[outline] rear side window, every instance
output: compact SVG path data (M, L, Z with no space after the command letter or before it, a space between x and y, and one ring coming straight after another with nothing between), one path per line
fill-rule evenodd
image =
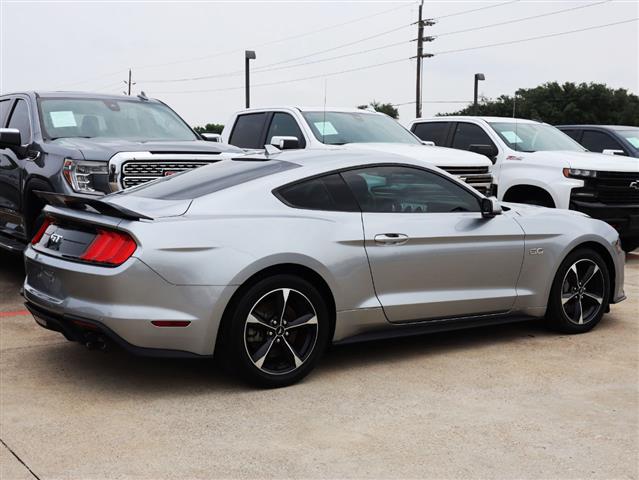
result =
M273 116L266 138L266 143L271 143L272 137L275 136L293 136L298 138L300 148L305 148L305 140L301 131L295 119L289 113L276 112Z
M434 142L436 146L445 146L447 136L450 124L447 122L431 122L429 123L418 123L413 126L413 133L422 140Z
M578 141L579 141L579 135L580 131L576 129L560 129L561 131L572 138L573 140Z
M489 145L494 146L494 144L482 128L474 124L461 122L458 123L453 137L452 148L464 150L469 150L471 145Z
M348 211L350 212L359 211L358 204L342 178L339 174L326 175L328 176L309 179L298 183L281 188L276 192L276 196L290 207L314 210L335 211Z
M18 129L21 135L22 143L25 144L31 142L31 128L27 102L21 99L18 99L11 114L8 124L8 128Z
M591 130L584 130L582 139L580 143L591 152L601 152L605 149L623 150L622 145L608 134L603 132Z
M260 113L246 114L238 116L229 140L229 144L242 148L260 149L264 147L262 140L267 114L268 113Z

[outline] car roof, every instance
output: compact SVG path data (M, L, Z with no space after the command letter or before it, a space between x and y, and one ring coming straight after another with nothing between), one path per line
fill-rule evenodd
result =
M33 90L29 91L19 91L3 94L2 97L21 94L39 98L75 98L80 99L84 98L89 99L97 99L126 101L142 101L159 102L159 100L150 98L147 100L143 100L136 96L119 95L76 91L36 91Z
M534 120L517 118L507 117L479 116L468 116L453 115L449 116L442 116L426 118L422 118L413 120L413 123L417 123L427 121L439 121L462 120L482 120L489 123L493 122L506 123L518 123L541 124L543 123Z
M309 170L328 171L362 165L362 166L383 163L401 163L434 168L423 161L396 154L365 150L360 151L337 147L329 149L325 148L295 150L285 150L271 155L264 153L251 154L234 158L234 161L281 161L295 164L304 167L303 171Z
M639 127L635 126L613 125L605 125L583 124L574 124L576 125L570 124L572 125L557 125L556 128L584 128L612 130L620 130L635 129L639 129Z
M320 112L324 111L329 112L358 113L384 115L382 112L366 109L361 109L350 107L343 107L315 106L317 107L310 106L288 105L274 105L276 106L257 107L244 109L237 113L257 112L283 109L292 110L297 110L301 112Z

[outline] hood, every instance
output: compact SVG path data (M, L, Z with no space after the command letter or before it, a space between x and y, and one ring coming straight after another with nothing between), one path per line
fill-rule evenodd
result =
M482 155L466 151L453 149L449 148L416 144L394 143L350 143L342 146L343 148L351 150L370 150L378 152L390 153L405 156L412 159L421 160L427 163L440 167L480 166L491 167L492 163L489 159Z
M502 206L507 208L518 215L523 216L550 215L555 216L569 216L590 217L586 214L575 210L569 210L553 208L549 208L535 205L506 202L499 202Z
M225 154L243 154L242 149L229 145L199 140L189 141L152 141L148 142L110 138L63 138L49 142L61 148L78 150L86 160L107 161L116 154L120 152L139 152L170 153Z
M527 159L544 161L548 163L566 168L606 171L625 172L639 172L639 159L630 157L606 155L600 153L590 152L556 151L540 151L528 153L518 152L517 155Z

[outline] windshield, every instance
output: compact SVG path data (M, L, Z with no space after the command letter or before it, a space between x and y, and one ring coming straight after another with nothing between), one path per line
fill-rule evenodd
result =
M517 123L513 122L503 123L492 123L491 121L490 125L507 145L514 150L524 152L547 151L577 151L582 152L586 150L567 135L556 128L549 125L530 123Z
M398 143L421 144L419 140L397 122L388 116L362 112L328 112L319 111L302 113L315 137L322 143L332 145L340 145L348 143Z
M79 137L86 138L104 137L142 141L162 140L185 141L197 140L196 136L181 118L169 108L161 103L131 100L99 99L84 99L57 98L40 100L41 118L42 128L46 138L50 139Z
M624 137L635 149L639 149L639 128L634 128L636 129L618 130L617 133Z

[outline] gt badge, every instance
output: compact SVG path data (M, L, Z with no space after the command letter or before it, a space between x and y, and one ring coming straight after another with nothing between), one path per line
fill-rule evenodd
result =
M543 255L544 253L544 252L543 248L533 248L529 250L529 254L532 255Z

